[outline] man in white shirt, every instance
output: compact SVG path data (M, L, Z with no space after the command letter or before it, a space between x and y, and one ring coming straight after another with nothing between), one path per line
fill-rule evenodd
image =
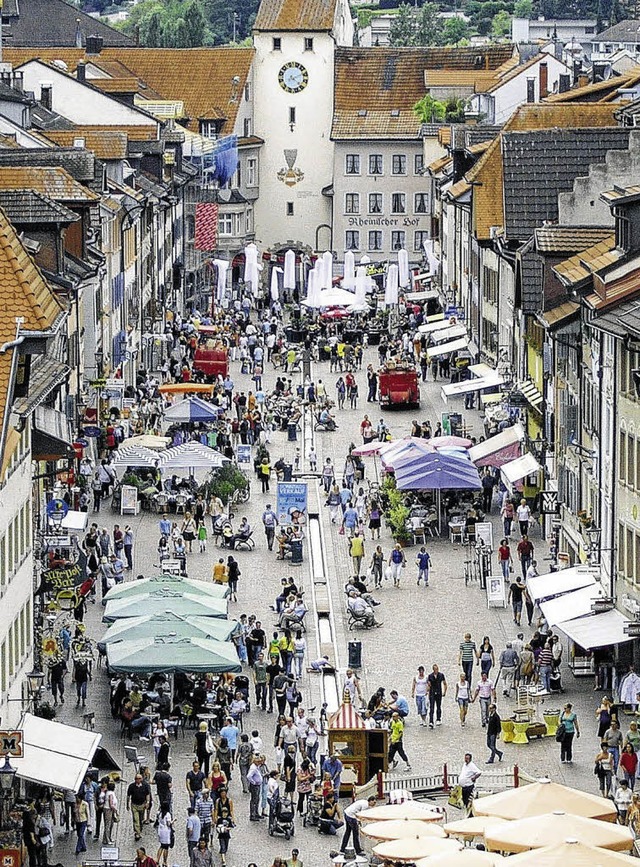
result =
M359 799L354 801L345 809L344 814L346 826L341 844L340 851L344 855L351 836L353 836L353 847L358 855L364 854L360 843L359 830L358 815L364 811L375 806L377 798L370 795L368 799Z
M529 524L531 513L529 506L527 504L525 499L521 499L520 504L516 509L521 535L523 536L527 535L529 530Z
M473 761L471 753L466 753L464 757L464 762L459 774L458 782L462 790L462 799L465 806L468 810L476 780L481 776L481 771Z

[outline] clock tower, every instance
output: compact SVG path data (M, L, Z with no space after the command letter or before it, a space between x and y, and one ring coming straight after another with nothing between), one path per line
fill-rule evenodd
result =
M326 250L330 243L331 199L322 191L331 186L333 169L333 143L330 138L333 110L334 72L334 55L336 47L353 45L353 25L348 0L262 0L253 30L255 53L253 76L255 134L265 139L260 158L259 197L255 204L255 228L257 241L263 250L278 250L292 241L313 249Z

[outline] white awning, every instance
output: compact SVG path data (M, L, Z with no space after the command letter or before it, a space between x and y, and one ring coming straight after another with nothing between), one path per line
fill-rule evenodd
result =
M535 384L530 380L524 380L519 382L517 388L523 395L528 402L534 409L541 410L544 400L543 396Z
M501 467L501 474L504 481L511 485L527 476L540 470L541 466L531 453L528 453L506 464Z
M424 324L418 327L418 332L423 333L432 333L436 331L450 327L449 320L444 318L444 314L436 314L432 317L429 317L429 320Z
M460 338L448 343L428 347L426 351L426 355L428 359L453 352L465 349L468 345L469 341L467 337L463 338Z
M444 342L467 336L466 326L460 324L456 324L444 329L437 330L430 336L434 342Z
M458 382L445 385L441 388L441 397L447 403L447 398L501 385L504 381L503 377L494 372L491 375L475 377Z
M536 576L527 580L527 587L530 595L535 602L575 591L584 587L592 586L600 578L600 568L582 565Z
M87 772L89 766L102 738L100 733L78 728L25 713L18 727L23 732L24 758L10 758L12 766L17 768L17 777L59 789L66 789L77 792Z
M556 628L563 632L578 645L586 650L631 641L632 637L624 632L624 626L628 621L620 611L614 609L609 611L580 618L573 619L556 624Z
M409 292L404 294L405 301L412 302L420 302L434 299L439 297L439 293L437 289L430 289L426 290Z
M66 530L80 532L85 530L88 522L88 513L79 511L69 510L59 525L62 530ZM50 527L59 526L49 516L48 523Z
M470 448L469 453L470 459L475 463L510 447L515 447L524 440L524 430L520 424L517 423L512 426L505 429L499 433L482 442Z
M606 595L600 582L542 602L540 607L548 623L552 627L568 619L581 617L591 613L591 605L595 599L602 598Z

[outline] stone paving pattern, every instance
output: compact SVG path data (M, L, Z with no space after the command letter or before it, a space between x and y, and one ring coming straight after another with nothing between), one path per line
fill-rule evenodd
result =
M355 638L363 644L362 692L366 699L380 685L410 697L412 677L420 663L429 670L436 661L448 679L449 692L444 702L443 725L432 730L420 726L413 701L405 730L405 747L415 773L437 772L446 761L456 772L467 749L482 768L488 755L477 702L470 707L466 728L461 729L454 699L458 648L464 632L470 631L477 643L489 634L497 656L507 640L517 633L509 609L487 609L486 595L475 583L464 586L464 547L450 544L446 536L427 542L432 558L430 587L416 586L417 568L413 563L419 546L406 548L407 565L400 589L385 582L375 614L385 625L378 630L347 632L342 587L352 568L345 540L329 522L328 510L320 508L337 638L338 663L343 674L347 661L347 640ZM505 766L517 764L530 776L549 775L552 779L595 792L592 759L596 751L594 712L600 696L592 692L592 679L575 679L564 661L563 672L564 697L552 697L544 707L561 707L561 700L571 700L582 724L584 736L574 746L574 765L560 765L558 746L553 738L536 740L526 746L503 745ZM268 605L276 594L281 577L291 574L291 564L279 561L267 549L259 518L267 502L275 503L275 482L264 496L253 477L251 501L236 515L247 514L257 542L254 552L236 552L240 567L239 602L230 604L230 617L255 613L269 634L275 619ZM294 841L268 837L266 826L248 824L248 801L235 774L230 788L237 819L227 858L228 867L243 867L252 861L267 867L276 855L287 856L295 845L307 867L331 863L327 854L336 842L297 822ZM366 411L375 425L381 414L378 404L368 404L361 398L357 409L335 410L339 428L335 433L316 433L318 467L330 455L339 474L350 442L360 443L359 424ZM192 732L187 729L186 738L171 741L171 771L174 781L174 817L176 821L176 848L170 852L169 865L188 865L184 829L188 802L183 780L192 760ZM126 782L133 780L132 765L125 765L118 723L111 719L108 701L108 677L99 670L90 685L87 709L96 712L96 728L103 733L103 745L122 763ZM433 428L443 409L439 383L428 382L421 385L421 410L394 410L382 414L394 437L407 435L413 418L431 418ZM128 520L135 534L133 574L155 572L158 517L144 513ZM121 860L128 862L136 856L131 819L125 812L125 787L120 788L121 822L116 827ZM264 741L268 760L272 758L275 717L253 709L245 719L245 730L258 729ZM188 576L208 581L218 550L210 538L207 553L188 556ZM66 840L56 827L56 844L49 863L74 864L75 834ZM286 434L276 433L270 448L273 463L281 456L292 462L296 448L304 444L286 442ZM73 686L67 682L67 701L57 717L67 724L82 725L81 709L76 709ZM318 676L304 674L301 687L305 706L320 705ZM90 635L97 640L103 633L101 605L91 606L85 621ZM322 378L330 394L338 375L329 372L329 363L314 364L313 379ZM378 362L374 349L365 350L363 370L357 374L360 395L366 395L366 364ZM105 503L99 516L88 516L111 531L118 518ZM532 534L541 573L545 568L546 546L535 529ZM151 826L146 826L142 842L155 858L158 837ZM240 376L238 363L231 365L236 387L248 392L252 384L248 376ZM310 660L319 654L312 619L306 636ZM483 432L479 412L467 410L466 418L478 436ZM307 555L298 572L311 599ZM393 545L389 530L383 529L381 543L387 556ZM498 710L508 717L511 705L499 692ZM100 858L100 845L90 840L88 859ZM266 364L266 386L274 385L276 373L270 364ZM141 754L153 758L152 745L135 741ZM494 538L500 539L497 505L493 502ZM374 478L373 459L365 459L368 478ZM373 544L367 540L366 553L370 558ZM533 632L524 626L525 639ZM214 842L215 864L220 863Z

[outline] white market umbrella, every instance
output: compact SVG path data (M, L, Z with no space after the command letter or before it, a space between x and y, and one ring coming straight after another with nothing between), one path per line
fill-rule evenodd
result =
M355 257L353 252L349 250L345 252L344 263L344 269L343 286L348 289L353 288L355 280Z
M399 284L403 289L408 287L410 282L408 253L406 249L403 248L398 251Z
M355 294L339 287L331 287L333 288L323 290L320 294L320 305L323 307L348 307L354 304L355 300Z
M152 450L161 451L165 449L171 442L171 438L159 436L152 434L141 434L126 439L121 443L120 450L130 447L141 447Z
M379 844L374 847L373 851L380 859L388 861L413 862L419 859L442 853L450 854L462 850L462 845L458 841L450 839L441 839L423 836L391 840Z
M295 255L294 251L289 249L285 254L284 261L284 269L283 288L293 290L296 288L295 267Z
M458 852L435 855L417 861L415 867L497 867L497 865L502 865L505 860L501 855L473 849L466 848Z
M386 279L384 302L385 306L392 306L397 305L398 301L399 274L398 265L394 264L390 264L388 268Z
M419 820L425 822L440 822L444 815L429 808L411 800L403 802L396 804L383 804L366 810L359 813L357 818L362 824L375 821L389 821L403 819Z
M355 297L354 306L359 305L366 305L366 295L368 280L365 266L360 265L357 269L355 283Z
M540 816L535 816L494 825L485 830L485 841L488 849L501 852L517 853L563 843L567 837L575 838L584 844L615 851L629 852L632 848L634 838L629 828L610 822L568 814L559 810Z
M113 462L113 466L115 470L119 470L128 466L133 467L146 467L155 468L159 460L159 455L150 449L140 446L130 446L124 447L120 447L116 452Z
M329 289L332 287L333 271L333 254L329 251L325 251L322 256L323 280L322 288Z
M434 250L434 242L432 238L424 242L425 255L429 266L429 273L433 275L437 274L439 264L439 260L436 256Z
M441 826L414 819L397 819L386 821L380 821L368 823L362 827L361 833L366 836L379 841L402 839L410 837L430 837L443 839L447 836Z
M319 293L317 290L317 282L318 276L317 271L314 269L309 272L307 280L307 296L301 303L302 305L311 309L316 309L320 306L319 299Z
M283 272L279 267L273 267L272 269L270 291L272 301L276 302L279 298L279 293L278 274Z
M165 451L159 458L158 467L161 471L166 472L182 469L205 469L209 470L221 467L227 460L220 452L196 442L188 442Z

